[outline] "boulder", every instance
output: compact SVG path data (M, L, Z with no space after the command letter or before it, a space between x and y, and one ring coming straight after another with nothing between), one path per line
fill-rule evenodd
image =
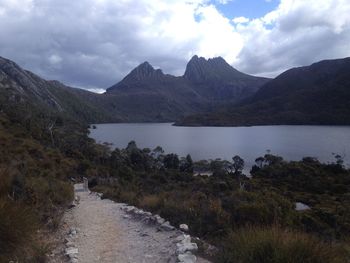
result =
M181 242L177 243L177 253L180 254L184 254L186 252L190 251L190 252L198 250L198 247L196 243L192 243L191 241L191 237L188 235L184 235L184 239Z
M77 248L71 247L73 248L69 248L65 249L65 254L69 256L69 257L73 257L78 254L78 248Z
M297 202L295 203L296 209L295 207L296 211L301 211L310 210L311 208L307 205L303 203L299 202Z
M194 256L191 252L187 252L183 254L179 254L178 257L178 261L181 263L195 263L197 260L196 256Z
M169 222L167 221L165 222L162 224L161 224L160 228L163 230L167 231L171 231L175 229L175 227L171 226Z
M159 216L159 215L155 215L156 222L160 225L161 225L166 222L165 221L162 217Z
M179 228L181 228L179 229L185 232L188 232L189 230L189 228L187 224L180 224Z

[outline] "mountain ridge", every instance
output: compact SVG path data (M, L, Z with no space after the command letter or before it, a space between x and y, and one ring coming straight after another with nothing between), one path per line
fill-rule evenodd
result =
M261 86L269 80L265 78L250 76L238 71L231 66L222 58L217 58L207 59L197 56L193 56L186 66L186 70L183 76L175 76L168 74L164 74L161 69L156 69L147 61L140 64L132 70L119 82L107 89L104 95L109 104L114 104L115 108L111 111L120 112L121 116L126 116L127 121L167 122L175 121L187 115L202 112L207 112L220 105L230 102L237 102L251 95ZM137 111L134 109L143 109Z
M23 69L13 61L0 57L0 93L1 109L15 107L20 107L25 108L29 112L33 110L40 112L44 112L48 114L58 114L80 122L94 122L119 121L118 117L110 115L107 111L99 107L97 103L92 103L83 98L92 97L91 101L100 97L96 94L88 91L70 87L65 85L58 81L54 80L47 81L41 78L37 75L27 70Z
M350 125L350 78L348 73L350 70L350 58L342 58L344 59L326 60L320 61L308 66L293 68L286 71L261 87L254 95L237 105L233 105L222 108L212 113L188 116L176 124L180 125L231 126L297 124L301 125L308 124L318 124L325 125L329 124L346 125Z

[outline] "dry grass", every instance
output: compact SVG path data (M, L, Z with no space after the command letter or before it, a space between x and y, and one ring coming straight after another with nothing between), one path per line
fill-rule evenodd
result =
M145 195L147 196L143 196L141 200L139 201L139 205L147 210L151 211L155 211L161 208L164 200L161 196L153 195Z
M22 254L25 252L25 248L31 245L37 228L38 224L36 217L30 209L23 205L17 204L11 201L0 199L0 262L3 262L3 260L11 255Z
M254 227L248 227L231 234L226 240L224 249L219 262L231 263L229 262L242 263L328 263L342 263L349 262L345 250L339 246L325 243L310 235L303 233L285 230L278 227L264 227L260 228Z

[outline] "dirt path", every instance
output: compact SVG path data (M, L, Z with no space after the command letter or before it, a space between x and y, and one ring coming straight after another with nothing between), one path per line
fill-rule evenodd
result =
M106 199L102 200L95 193L84 192L82 184L75 185L75 193L79 203L65 214L65 223L69 230L69 234L66 239L66 252L73 254L69 262L74 262L91 263L95 262L116 263L168 263L179 262L178 255L175 253L178 248L177 244L183 235L182 231L176 230L169 231L161 230L156 224L150 224L139 218L136 218L125 210L126 206ZM197 262L202 263L209 262L202 259L197 259L197 261L181 261L184 262Z

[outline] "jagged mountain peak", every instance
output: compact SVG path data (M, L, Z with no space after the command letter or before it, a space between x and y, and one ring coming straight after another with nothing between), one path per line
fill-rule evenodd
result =
M186 70L184 76L187 79L196 82L200 82L205 81L211 79L219 79L242 78L248 76L233 68L233 67L226 62L224 58L220 57L216 57L207 59L203 57L199 57L196 55L191 58L186 67Z
M188 63L188 65L200 65L204 66L205 65L226 66L230 66L221 56L207 59L203 57L199 57L198 55L194 55L190 60Z
M124 81L136 81L148 79L157 78L164 76L162 70L158 69L154 69L154 67L148 62L146 61L142 63L130 72L123 80Z
M140 64L140 65L135 68L137 68L142 70L153 71L155 70L151 64L147 61L144 62Z

